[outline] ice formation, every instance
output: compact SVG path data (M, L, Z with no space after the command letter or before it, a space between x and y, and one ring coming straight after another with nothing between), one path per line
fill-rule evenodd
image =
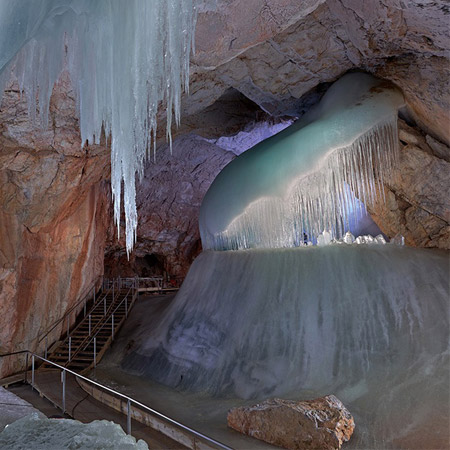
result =
M254 249L242 251L204 251L194 262L178 294L155 326L142 319L140 328L130 330L123 345L121 368L178 389L208 393L219 396L261 400L274 396L289 398L312 398L332 393L338 396L355 416L357 430L348 448L445 448L448 442L449 399L449 301L448 288L449 258L445 251L402 247L395 245L343 245L283 249Z
M118 424L104 420L98 420L85 424L75 420L63 419L49 419L37 413L33 413L20 419L6 427L0 434L0 447L4 450L28 449L41 450L82 449L87 450L91 449L114 450L148 450L148 445L142 440L136 441L134 437L126 434Z
M142 177L143 163L156 132L158 106L165 105L169 139L173 113L178 123L180 116L180 102L182 91L188 89L189 59L193 38L198 0L0 0L0 101L5 84L9 80L12 70L27 98L30 117L35 121L38 110L38 118L43 126L47 125L50 98L53 86L64 67L70 71L79 106L82 142L99 143L103 130L111 139L112 188L116 223L119 227L123 181L123 194L126 223L126 242L128 252L134 244L137 221L135 200L136 188L136 174Z
M333 238L342 236L348 228L350 214L361 206L355 199L355 195L365 204L372 202L381 189L382 181L389 173L397 157L397 110L403 103L403 97L395 87L366 74L352 73L344 76L329 89L317 107L287 129L257 145L234 160L220 173L211 186L205 197L200 210L200 230L204 249L230 249L291 247L300 245L306 235L311 242L325 230L329 231Z

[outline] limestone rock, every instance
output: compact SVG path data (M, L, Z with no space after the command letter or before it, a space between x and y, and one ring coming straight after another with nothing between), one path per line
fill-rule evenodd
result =
M295 0L248 1L236 0L231 1L219 0L217 10L200 13L196 32L197 52L192 65L191 96L184 98L184 113L191 114L194 110L198 112L211 104L229 87L233 87L255 102L264 110L273 114L278 114L296 110L298 101L304 94L321 83L333 81L351 68L361 68L394 82L404 91L409 111L422 128L445 143L450 144L449 112L450 100L448 87L449 71L450 30L448 23L450 12L447 2L443 0L426 2L407 2L395 0L377 0L370 2L355 0L335 0L299 2Z
M197 136L189 135L176 140L173 145L172 154L167 146L161 148L156 157L156 161L149 161L146 166L144 178L138 186L137 203L139 219L136 245L128 260L124 247L123 229L118 242L116 228L112 221L107 245L105 263L107 276L143 276L162 275L165 271L176 285L180 284L194 258L201 250L198 222L199 209L204 195L212 182L222 168L233 159L235 155L216 146Z
M229 411L227 419L228 426L242 433L284 448L305 450L310 449L325 450L340 449L342 444L350 439L355 426L353 418L343 404L332 394L321 398L299 402L274 398L253 406L235 408Z
M29 123L26 101L19 93L17 83L13 81L8 85L0 109L0 352L42 348L43 342L39 346L36 338L65 313L103 271L104 245L109 216L109 205L102 200L105 187L102 182L109 177L109 155L106 146L82 147L74 99L70 81L63 73L51 97L49 128L44 129ZM19 362L11 358L2 358L0 362L0 376L16 371ZM58 338L62 328L62 323L49 338L49 342Z
M450 150L442 143L422 134L402 121L399 121L400 136L401 142L400 158L392 174L385 182L384 199L381 195L374 205L367 205L368 211L381 230L390 237L400 234L404 236L407 245L421 247L450 248L450 188L448 177L450 170L450 163L440 157L436 156L436 148L443 154L450 154ZM434 145L433 150L428 143Z

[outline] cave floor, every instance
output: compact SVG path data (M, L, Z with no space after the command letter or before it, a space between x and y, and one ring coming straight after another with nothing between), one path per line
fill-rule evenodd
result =
M61 410L58 408L45 397L41 397L37 391L32 389L31 385L20 383L8 387L7 390L29 403L36 409L42 413L49 418L55 417L56 418L60 418L62 417L70 419L71 417L66 414L63 415Z
M67 376L66 397L66 408L69 415L62 415L61 409L56 406L62 404L61 376L59 371L50 371L37 371L35 377L35 384L37 391L32 391L30 385L20 385L11 389L21 398L16 397L18 402L23 399L23 403L29 405L29 412L22 414L9 422L10 423L38 409L48 417L54 416L74 419L84 423L88 423L94 420L110 420L120 425L126 431L126 416L112 409L88 395L79 385L72 374ZM161 450L168 449L179 449L186 448L163 434L132 419L132 435L137 439L143 439L151 449ZM41 393L45 398L40 398Z

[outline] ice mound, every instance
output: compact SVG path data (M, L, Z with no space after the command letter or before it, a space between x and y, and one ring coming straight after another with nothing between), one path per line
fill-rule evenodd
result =
M448 252L429 249L417 249L394 245L350 245L342 244L284 249L256 249L236 251L205 251L195 260L180 290L157 326L142 327L127 337L134 346L120 357L123 369L178 389L199 392L207 392L215 396L262 400L274 396L296 399L315 398L334 392L355 415L357 426L354 448L431 448L408 446L420 435L419 442L448 442L449 399L449 288L448 284L449 262ZM408 445L397 445L394 440L400 436L408 440Z
M365 214L355 196L365 204L372 202L381 191L381 184L395 162L398 150L397 121L397 110L403 103L403 96L395 87L366 74L352 73L346 75L332 85L317 106L296 123L237 157L218 175L208 191L201 206L199 222L203 248L220 250L233 249L294 247L304 241L304 236L313 243L324 230L329 230L333 238L340 238L349 228L350 217L356 211Z
M98 420L85 424L75 420L63 419L49 419L37 413L33 413L14 422L6 427L0 434L0 449L5 450L21 450L25 449L42 450L80 449L87 450L91 449L102 450L148 450L148 445L142 440L136 441L134 437L126 434L118 424L104 420Z

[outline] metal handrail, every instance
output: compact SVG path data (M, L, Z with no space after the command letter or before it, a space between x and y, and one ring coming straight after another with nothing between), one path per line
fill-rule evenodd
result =
M232 450L232 448L189 427L180 423L173 419L128 396L79 374L58 364L44 358L28 350L24 350L22 351L4 354L0 354L0 357L8 356L21 353L26 353L32 356L32 380L31 385L34 389L35 381L35 357L46 363L54 366L58 368L62 371L63 388L63 402L62 409L65 414L65 395L66 373L70 373L72 375L111 393L127 401L127 434L131 434L131 404L135 404L137 406L146 410L164 420L192 434L197 437L210 443L220 448L228 450Z
M112 312L110 311L114 305L115 297L113 293L113 300L109 308L104 315L103 324L98 329L99 322L93 331L90 328L90 313L89 316L89 333L87 337L80 343L76 351L71 355L71 338L69 335L69 355L67 364L69 364L72 359L76 357L78 353L82 351L88 347L90 343L94 340L94 358L93 356L94 366L96 362L95 353L96 339L97 335L103 328L108 322L111 317L113 318L116 311L122 304L123 302L127 300L129 294L133 287L131 287L128 291L124 298L119 304ZM114 340L114 322L112 322L113 329L112 330L112 337ZM91 335L91 331L95 332L95 335L90 339ZM126 311L126 316L128 315L128 311ZM91 312L94 310L92 308ZM101 304L101 302L98 303ZM111 320L114 321L114 319Z
M125 296L119 304L114 310L108 318L107 318L99 329L97 329L95 334L88 342L84 344L84 348L88 348L92 341L93 343L93 360L94 368L96 367L97 359L96 342L97 336L102 329L107 325L109 317L111 320L111 336L112 342L114 339L115 330L114 323L114 314L125 301L125 317L128 317L128 310L129 306L127 304L128 296L133 287L131 287ZM135 292L132 296L134 297ZM133 298L131 303L133 303Z
M80 297L80 300L67 311L62 317L52 324L48 330L38 338L38 344L53 331L59 323L63 322L67 316L69 316L81 303L86 302L91 289L94 289L94 298L95 296L95 287L98 280L102 278L102 276L98 276L94 281L93 285L89 286L89 289L86 289Z

